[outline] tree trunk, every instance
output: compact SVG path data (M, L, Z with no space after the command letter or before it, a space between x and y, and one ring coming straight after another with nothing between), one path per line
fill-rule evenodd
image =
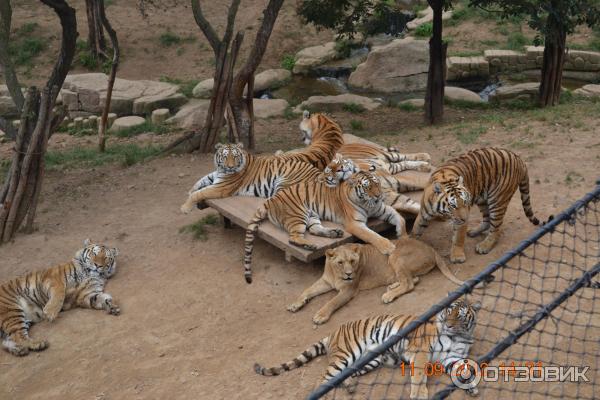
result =
M95 60L99 60L107 58L106 51L106 41L104 35L100 6L104 8L103 0L85 0L86 7L88 30L88 44L90 52Z
M44 159L47 147L47 143L52 133L64 119L65 113L64 106L58 114L54 107L59 90L63 83L73 59L75 52L77 33L75 10L68 5L64 0L41 0L41 2L51 7L58 16L62 27L62 38L60 54L48 82L41 92L34 87L29 88L21 111L21 124L17 134L12 161L8 174L0 193L0 243L10 241L27 217L27 223L26 230L32 230L41 189L45 170Z
M105 135L107 127L107 121L110 108L113 90L120 57L120 50L118 42L118 38L116 32L112 27L106 15L105 11L104 0L97 0L99 4L101 21L109 36L113 50L113 56L107 90L106 99L99 126L99 152L105 152L106 137Z
M548 23L548 32L545 37L545 43L539 95L539 104L541 107L557 105L560 99L563 69L566 51L566 32L559 22L549 16Z
M429 64L427 85L425 99L425 120L431 124L435 124L441 122L443 118L444 92L445 81L446 61L447 44L442 41L442 26L443 0L429 0L429 3L434 12L433 23L433 33L430 39L429 44L430 63Z

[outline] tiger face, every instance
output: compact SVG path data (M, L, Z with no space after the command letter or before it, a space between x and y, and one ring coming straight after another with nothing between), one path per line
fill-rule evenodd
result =
M425 195L433 197L433 201L436 205L434 211L441 216L451 219L452 223L456 225L463 225L467 220L471 204L471 195L464 185L463 177L459 176L457 179L444 182L435 182L426 189Z
M377 205L378 203L383 201L383 194L380 181L375 175L369 172L360 171L351 175L351 177L346 181L351 188L350 199L354 202L365 206L371 208Z
M226 174L231 174L239 172L246 166L247 154L243 147L243 143L223 144L216 144L216 151L214 157L214 163L218 172Z
M75 258L86 270L98 272L101 277L110 278L116 271L116 257L118 254L118 248L109 248L104 245L91 243L90 239L87 239L83 242L85 247L77 252Z
M343 159L342 155L336 154L335 158L328 164L323 171L326 186L335 187L340 182L346 181L350 178L353 173L359 172L359 168L355 165L353 161L349 159Z
M442 325L442 330L448 334L463 334L472 335L475 327L477 312L481 309L481 305L479 302L473 303L468 302L466 299L458 299L438 314L438 320Z
M311 145L313 132L317 126L318 121L315 115L311 116L310 112L308 110L304 110L303 114L303 118L299 126L302 135L301 140L306 146Z

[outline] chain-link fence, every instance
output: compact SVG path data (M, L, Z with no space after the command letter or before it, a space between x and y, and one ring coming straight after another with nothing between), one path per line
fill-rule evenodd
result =
M600 292L594 277L600 270L600 185L520 244L419 317L408 323L401 330L313 392L308 399L407 399L412 397L445 398L469 397L465 388L476 387L480 398L575 399L592 399L600 397ZM480 301L482 306L478 313L467 365L462 359L453 366L433 359L418 357L398 363L392 368L376 368L360 377L348 379L357 372L386 360L401 346L406 350L409 343L424 333L437 315L454 301L467 295L470 302ZM496 279L483 288L475 288L478 283L488 281L492 275ZM426 343L433 349L442 344L434 339ZM421 389L423 376L426 380L427 393ZM353 380L352 392L345 387ZM426 350L427 357L433 352Z

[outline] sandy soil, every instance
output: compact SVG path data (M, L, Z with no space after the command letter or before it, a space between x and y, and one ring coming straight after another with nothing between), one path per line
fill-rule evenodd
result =
M325 326L313 327L311 317L332 294L316 299L297 314L288 313L284 307L321 274L322 260L312 264L286 263L281 252L259 240L255 249L254 284L246 285L242 272L243 231L239 228L227 230L221 226L209 227L208 241L203 242L178 232L180 228L213 211L209 209L186 216L177 211L194 180L211 170L211 157L204 155L170 156L128 168L106 166L85 170L49 171L37 220L38 231L30 235L19 234L14 242L0 247L0 282L25 272L68 261L87 236L120 248L118 272L106 288L122 307L122 316L112 317L98 311L76 310L62 313L56 322L35 324L31 335L51 341L49 350L20 359L0 351L0 399L157 399L171 397L182 399L300 399L308 394L324 371L325 359L319 359L310 366L273 379L256 375L251 368L256 360L269 365L289 359L345 321L385 312L422 312L455 287L437 271L423 278L414 291L385 307L380 301L383 288L364 292L339 312ZM572 108L561 113L561 124L544 114L502 114L486 123L487 130L468 145L456 140L460 133L481 125L482 111L447 110L448 123L436 128L423 127L420 114L385 108L366 115L333 114L349 132L349 120L356 119L365 122L365 132L378 132L377 139L382 144L392 143L409 152L429 151L436 163L470 148L492 144L509 146L519 152L529 164L533 207L542 218L560 211L591 188L600 168L598 131L589 106L578 111ZM464 280L533 232L515 195L505 221L503 239L488 256L474 255L475 239L467 239L467 263L452 268ZM291 146L298 139L297 120L273 119L256 124L262 151ZM423 237L446 257L449 253L450 229L448 223L434 223ZM56 150L72 139L63 135L52 138L50 147ZM0 155L9 153L9 144L0 145ZM92 139L78 137L71 145ZM476 212L470 224L478 223Z

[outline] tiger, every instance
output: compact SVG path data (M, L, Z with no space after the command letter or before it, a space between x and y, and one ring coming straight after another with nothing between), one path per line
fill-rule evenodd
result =
M478 254L488 254L500 237L500 228L509 203L517 188L520 190L522 205L526 216L532 224L537 225L541 222L535 217L530 203L528 171L525 162L516 154L508 150L499 148L483 148L474 150L448 161L433 172L423 194L420 211L414 224L413 236L420 237L433 216L452 220L453 234L450 261L454 263L463 263L466 259L464 248L465 234L471 237L475 237L487 231L487 236L475 248ZM481 224L475 229L467 231L467 225L470 208L473 204L477 204L483 216Z
M367 170L373 173L380 179L385 203L398 211L408 212L417 215L420 209L420 204L409 197L400 193L417 190L421 190L425 187L412 177L404 176L392 175L380 169L375 165L368 163L354 162L353 160L344 158L339 152L323 171L323 178L328 186L334 186L347 179L353 174L361 170Z
M217 144L214 159L216 170L198 180L188 194L188 199L181 207L181 212L190 213L194 205L201 209L206 208L205 200L240 195L268 198L273 196L279 189L307 180L311 180L317 177L321 171L333 158L336 152L343 142L343 135L339 125L324 114L305 114L300 126L303 133L313 138L313 142L308 148L297 152L278 155L255 156L246 151L241 143L233 144Z
M76 307L99 309L116 316L120 314L120 308L113 300L112 296L104 291L106 281L116 273L116 258L119 250L100 244L94 244L86 238L83 248L77 252L71 262L39 271L35 271L9 281L0 286L0 335L3 347L10 353L16 356L25 356L31 351L43 351L49 346L47 340L36 340L29 337L29 329L32 324L45 319L51 322L56 319L60 311Z
M476 325L477 312L482 308L479 302L472 303L465 299L459 299L452 303L427 322L420 326L394 345L383 354L374 359L343 383L351 393L357 385L357 377L366 374L382 365L396 367L402 363L411 365L411 399L428 399L426 365L441 365L445 373L451 373L455 363L467 358L474 339L473 333ZM258 375L275 376L287 371L303 366L315 358L327 354L329 365L323 378L323 383L327 382L375 347L381 344L415 320L416 316L410 315L380 315L343 324L328 336L313 344L294 359L275 367L266 368L257 363L253 367ZM477 388L469 388L468 392L473 395L477 394Z
M382 149L377 145L366 143L346 143L337 150L346 158L359 162L367 162L378 166L378 168L392 175L408 170L414 170L426 172L431 171L431 158L429 154L425 153L402 154L395 148Z
M395 226L398 238L405 233L405 221L398 212L383 202L383 194L379 179L371 173L362 171L354 174L348 179L335 187L328 186L320 180L308 181L283 189L267 201L258 209L248 225L245 236L244 259L245 278L248 283L252 282L251 264L254 240L260 223L268 217L272 223L285 229L289 235L289 243L313 251L317 247L303 236L307 230L314 235L332 238L338 238L343 236L344 231L336 228L326 228L321 223L321 219L332 221L343 225L346 231L364 241L373 244L382 254L390 254L395 248L392 242L371 230L366 224L369 217L379 218Z

